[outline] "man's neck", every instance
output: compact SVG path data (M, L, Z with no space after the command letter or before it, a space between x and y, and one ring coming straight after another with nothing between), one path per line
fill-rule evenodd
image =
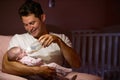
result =
M38 39L41 38L39 37L46 34L50 34L49 33L47 30L43 32L43 33L36 37L34 38Z

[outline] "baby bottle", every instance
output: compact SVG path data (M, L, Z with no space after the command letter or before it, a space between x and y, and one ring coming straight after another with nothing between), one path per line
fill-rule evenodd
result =
M37 51L41 49L42 47L41 43L38 41L36 41L32 43L28 49L29 49L29 53L32 53Z

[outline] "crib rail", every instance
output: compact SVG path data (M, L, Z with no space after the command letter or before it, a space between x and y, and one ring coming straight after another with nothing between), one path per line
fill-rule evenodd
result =
M113 80L118 80L116 79L116 75L118 75L119 77L120 72L120 33L82 33L82 34L78 31L73 31L72 34L72 40L73 46L79 54L81 58L82 62L82 66L80 70L80 71L92 74L94 74L102 76L103 80L106 76L105 75L109 76L109 78L112 74L112 72L115 73L119 73L119 74L116 74L114 79ZM112 79L107 79L110 80ZM111 75L108 75L109 74Z

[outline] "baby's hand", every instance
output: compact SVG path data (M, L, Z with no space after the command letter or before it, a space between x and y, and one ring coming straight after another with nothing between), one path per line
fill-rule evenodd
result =
M44 64L43 60L41 58L37 58L36 61L37 62L36 65L40 66Z

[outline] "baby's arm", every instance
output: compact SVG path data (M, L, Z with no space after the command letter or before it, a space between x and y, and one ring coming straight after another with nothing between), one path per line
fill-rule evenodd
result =
M43 62L41 58L37 58L37 59L27 56L23 57L20 61L19 59L20 62L29 66L39 66L43 64Z

